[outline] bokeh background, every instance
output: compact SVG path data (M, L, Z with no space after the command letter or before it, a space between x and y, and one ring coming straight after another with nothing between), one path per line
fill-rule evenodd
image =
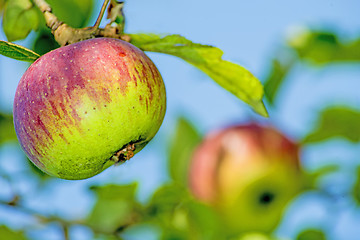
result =
M148 53L159 69L165 81L168 99L167 113L162 127L152 142L131 160L118 167L112 167L90 179L79 181L70 181L48 178L44 181L34 176L17 143L9 142L0 146L0 200L10 201L14 193L24 195L23 206L43 214L54 214L67 219L78 219L86 216L95 202L94 193L88 190L89 186L111 183L139 183L138 200L145 203L157 188L169 180L167 165L169 142L175 131L178 118L184 116L203 134L232 124L252 121L269 122L295 140L301 140L315 128L320 114L325 108L342 105L360 112L360 61L341 61L322 64L313 64L308 61L297 61L291 68L279 90L273 104L266 101L270 116L269 120L262 118L253 113L249 107L221 88L206 75L180 59L162 54ZM126 33L178 33L197 43L214 45L224 51L224 58L244 66L264 83L272 72L273 60L291 61L286 44L309 31L335 32L341 42L353 41L360 38L359 0L347 0L289 1L285 0L267 1L255 0L251 1L235 0L214 1L198 0L185 0L181 1L157 0L149 1L134 0L125 2ZM360 234L360 208L350 194L356 181L356 170L359 165L360 145L356 142L351 142L338 137L326 141L306 145L301 152L301 159L305 170L312 172L331 163L340 166L338 170L319 179L318 185L323 191L309 191L297 197L289 206L281 223L275 231L275 236L292 239L303 229L311 227L326 231L328 239L345 240L356 240ZM15 230L29 226L33 229L28 233L31 238L52 240L63 239L56 224L40 225L29 215L0 204L0 225L4 224ZM0 111L11 113L16 86L29 64L0 56ZM146 226L139 230L126 232L124 239L158 239L158 232ZM70 239L90 239L94 236L89 229L80 226L70 229ZM93 23L103 1L95 1L89 23ZM37 33L32 32L28 38L17 43L31 48ZM0 40L6 40L6 35L0 30ZM350 126L359 127L354 123L348 122Z

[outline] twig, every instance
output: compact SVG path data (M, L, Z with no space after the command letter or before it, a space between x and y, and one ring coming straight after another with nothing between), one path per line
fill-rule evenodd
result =
M69 231L69 229L67 225L63 225L62 228L63 226L64 240L70 240Z
M0 200L0 205L3 205L11 207L16 210L31 216L39 220L39 222L45 223L56 222L60 223L63 226L68 226L78 224L83 224L83 222L81 221L68 221L58 217L54 216L48 216L42 215L35 211L31 209L27 208L23 206L18 203L19 199L15 202L12 200L8 202L6 201ZM13 197L18 199L20 198L18 197Z
M29 208L25 207L20 204L19 203L19 197L15 196L13 199L9 201L0 200L0 205L8 206L16 210L26 214L30 216L39 221L40 224L56 223L60 225L62 228L63 232L64 240L68 240L70 239L69 232L69 227L73 225L79 225L86 226L92 229L93 232L97 234L109 235L113 234L117 236L120 233L126 228L139 221L134 220L134 222L125 224L125 225L119 227L114 233L110 233L97 228L94 228L86 223L86 221L82 220L66 220L62 218L55 216L49 216L43 215ZM135 220L137 215L136 214L133 217ZM16 201L12 200L17 199Z

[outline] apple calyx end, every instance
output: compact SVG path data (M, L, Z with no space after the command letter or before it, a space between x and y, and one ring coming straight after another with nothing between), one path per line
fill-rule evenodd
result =
M136 150L135 143L130 143L123 148L115 153L110 159L116 163L114 164L117 164L125 162L133 157L135 153L133 152Z

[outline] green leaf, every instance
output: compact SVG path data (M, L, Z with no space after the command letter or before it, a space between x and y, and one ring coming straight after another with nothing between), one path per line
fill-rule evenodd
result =
M131 43L138 47L144 51L158 52L176 56L184 60L198 68L204 72L222 87L251 106L256 112L263 116L267 117L268 114L262 100L264 92L263 87L258 79L255 77L247 70L241 66L222 59L223 52L219 49L211 46L194 43L179 35L170 35L162 37L154 34L130 34Z
M88 21L91 16L94 5L94 0L60 0L62 1L56 0L46 0L51 6L54 14L62 21L75 28L84 27Z
M271 71L269 75L265 81L264 87L265 91L265 95L270 104L274 104L275 99L279 89L286 78L289 72L293 66L295 62L294 59L283 59L279 58L281 59L274 59L272 63L272 67Z
M40 55L36 53L31 50L16 44L0 40L0 54L4 55L4 56L18 60L30 62L34 62L36 59L40 57Z
M41 30L40 30L36 39L33 47L34 51L42 55L50 51L60 47L60 45L56 42L52 33L51 33L50 29L43 29Z
M332 174L338 171L339 171L340 167L339 165L329 164L319 168L312 172L308 172L308 171L303 173L304 181L304 190L308 190L317 189L319 190L317 185L319 180L327 175Z
M94 229L104 233L112 234L134 223L138 219L141 208L140 203L137 203L135 195L137 187L136 183L128 185L110 185L92 188L95 192L97 196L97 200L95 205L92 211L87 220L88 225Z
M279 240L281 239L276 239L270 236L264 234L264 233L257 232L253 232L251 233L247 233L238 238L237 240Z
M193 201L189 201L185 206L186 209L188 209L188 215L190 230L190 236L194 236L193 240L194 239L214 240L223 239L228 239L224 237L225 233L223 232L225 228L224 228L219 217L212 208L206 205L199 202Z
M193 200L186 188L175 183L171 183L171 184L163 186L155 192L146 209L148 214L149 221L159 226L162 231L162 235L161 239L178 239L195 240L199 239L208 240L213 239L215 240L224 239L222 230L223 228L216 213L208 206Z
M0 14L5 4L5 0L0 0Z
M3 114L5 113L0 113L0 144L4 143L5 142L15 140L17 139L15 131L13 124L13 119L11 115Z
M345 107L334 107L326 109L322 112L317 124L317 128L312 132L304 138L303 143L313 143L323 141L331 138L338 137L344 138L352 142L360 142L360 128L358 127L360 120L360 112L355 110L350 109Z
M189 166L191 158L192 153L195 148L201 140L201 136L191 124L184 118L180 118L178 121L176 130L170 146L169 153L169 169L170 175L173 180L185 186L188 186L188 178Z
M189 195L185 188L179 185L173 183L168 185L164 185L157 190L153 195L146 208L147 215L151 218L149 219L158 218L158 220L167 222L173 213L174 210L185 201L189 199Z
M353 190L353 196L358 205L360 205L360 167L358 167L357 172L357 177Z
M1 239L16 240L26 240L26 238L22 232L20 232L14 231L10 229L6 226L0 226L0 233Z
M336 34L330 32L312 31L306 30L297 35L291 39L288 43L291 47L295 49L301 59L307 60L314 64L325 64L334 62L347 61L360 61L360 38L353 41L345 42L340 41Z
M296 239L297 240L326 240L325 234L321 231L316 229L308 229L300 233Z
M33 30L37 29L39 25L39 12L33 3L29 0L12 0L6 2L4 11L3 20L3 27L6 37L10 41L20 40L26 38L29 33Z

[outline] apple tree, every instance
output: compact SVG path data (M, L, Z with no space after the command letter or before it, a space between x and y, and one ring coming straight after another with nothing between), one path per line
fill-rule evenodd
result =
M360 38L342 40L340 32L306 28L293 34L276 50L269 68L261 81L250 70L223 57L224 52L205 39L199 40L207 44L195 43L179 33L162 34L128 32L127 27L133 19L125 17L129 1L105 0L98 3L92 0L0 0L0 9L4 39L0 39L0 54L15 63L24 62L27 69L18 80L11 114L0 108L0 190L0 238L9 239L196 239L282 240L340 239L334 229L341 223L341 216L351 210L360 211L360 169L358 160L350 159L354 151L349 148L341 149L341 144L359 145L360 137L359 123L360 111L346 104L327 104L322 110L312 111L313 121L299 135L294 129L282 127L280 106L285 102L284 91L292 82L290 78L299 68L304 72L340 65L358 67L360 56ZM157 64L154 53L176 57L182 63L189 64L210 83L227 93L246 111L244 120L228 120L215 127L206 129L189 114L179 114L172 125L166 121L166 112L172 111L171 96L168 90L173 83ZM138 181L119 181L119 173L147 175L150 179L157 178L159 173L152 171L144 150L157 152L156 157L165 159L160 165L166 178L149 193L146 199L141 198L144 184ZM307 195L330 208L330 221L296 224L292 232L282 230L294 223L306 203L299 204ZM312 169L307 164L309 153L316 154L323 163ZM328 151L339 151L340 160L334 161L323 150ZM211 110L212 115L220 115L222 111L212 106L202 106ZM308 92L303 92L298 102L306 101ZM133 162L140 162L136 168L129 165ZM209 92L208 88L202 88L202 94ZM355 231L350 230L349 236L354 237ZM200 104L200 99L190 104ZM222 98L212 94L213 99Z

